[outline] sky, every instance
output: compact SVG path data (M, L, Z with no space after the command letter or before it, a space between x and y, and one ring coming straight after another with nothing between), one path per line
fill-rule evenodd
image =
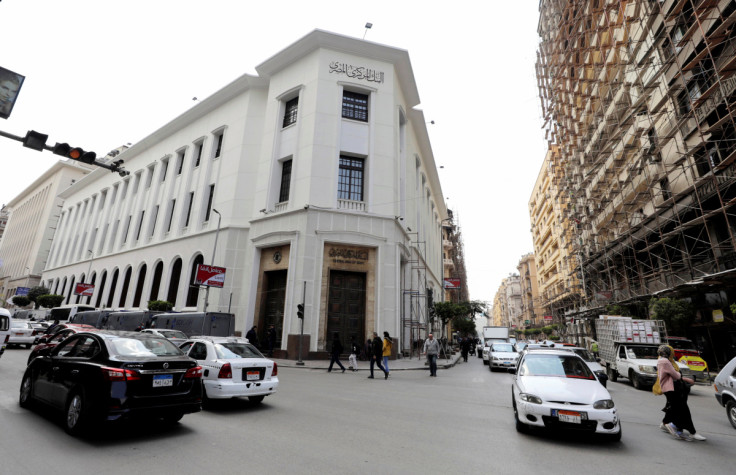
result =
M65 142L104 155L121 145L139 141L192 106L192 97L205 98L245 73L256 75L254 67L316 28L403 49L409 53L425 118L435 123L427 126L447 206L452 209L462 232L470 298L491 303L502 279L515 271L522 254L533 251L528 201L546 151L534 65L537 47L538 1L457 1L441 4L411 0L373 0L361 3L328 0L261 2L245 0L128 0L122 3L93 0L4 0L0 2L0 65L26 77L10 119L0 121L0 130L22 137L30 129L50 135L47 144ZM0 204L8 203L59 159L55 154L25 149L20 142L0 136Z

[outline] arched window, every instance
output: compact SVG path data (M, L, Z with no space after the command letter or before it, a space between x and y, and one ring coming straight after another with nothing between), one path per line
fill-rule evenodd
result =
M147 268L146 264L143 264L139 270L138 279L134 296L133 304L132 306L136 308L140 307L140 303L142 295L143 289L144 284L146 276Z
M132 274L132 267L128 267L128 268L125 272L124 278L123 285L120 298L120 307L125 309L127 302L127 296L131 278Z
M186 305L188 307L196 307L198 299L199 293L199 286L195 286L194 284L196 277L197 266L203 264L204 260L202 255L200 254L193 260L189 282L189 288L187 296Z
M151 287L150 300L158 300L159 293L161 282L162 275L163 271L163 262L158 262L155 267Z
M111 281L110 289L107 302L107 307L112 308L115 291L117 284L118 277L119 273L119 269L116 268L113 272L112 276Z
M96 303L95 306L96 308L100 308L101 305L104 288L106 282L107 272L103 270L102 276L100 281L100 285L98 290Z
M171 302L175 306L177 297L180 278L181 274L182 262L181 258L177 258L172 266L171 275L167 296L167 301Z

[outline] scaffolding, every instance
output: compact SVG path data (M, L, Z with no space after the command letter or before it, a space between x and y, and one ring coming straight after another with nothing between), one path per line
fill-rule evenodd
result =
M409 277L402 292L401 338L404 356L411 358L415 355L420 358L422 349L420 345L426 335L429 319L428 309L431 305L433 296L427 285L427 269L425 260L426 252L426 241L419 241L419 232L410 232L411 244L408 250L409 256L404 263L409 266Z
M615 302L637 302L701 281L703 277L736 273L736 118L736 0L667 0L656 2L641 0L541 0L538 31L541 39L537 55L536 69L546 140L559 151L547 157L557 192L554 198L562 205L565 242L576 283L577 304L593 307Z

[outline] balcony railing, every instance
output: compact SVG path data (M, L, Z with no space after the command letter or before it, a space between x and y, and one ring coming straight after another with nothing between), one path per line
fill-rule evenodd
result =
M355 211L360 211L365 212L365 202L361 201L357 201L342 199L338 199L338 209L343 209Z

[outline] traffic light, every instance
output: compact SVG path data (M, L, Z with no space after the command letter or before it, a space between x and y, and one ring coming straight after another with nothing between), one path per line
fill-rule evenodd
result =
M52 150L52 153L89 164L94 164L96 157L96 152L87 152L78 147L71 148L67 143L56 143Z
M300 303L300 304L297 305L297 314L298 318L303 319L304 317L304 305Z
M46 146L46 140L48 139L48 135L44 134L31 130L26 133L26 135L22 142L24 147L30 148L37 151L42 151Z

